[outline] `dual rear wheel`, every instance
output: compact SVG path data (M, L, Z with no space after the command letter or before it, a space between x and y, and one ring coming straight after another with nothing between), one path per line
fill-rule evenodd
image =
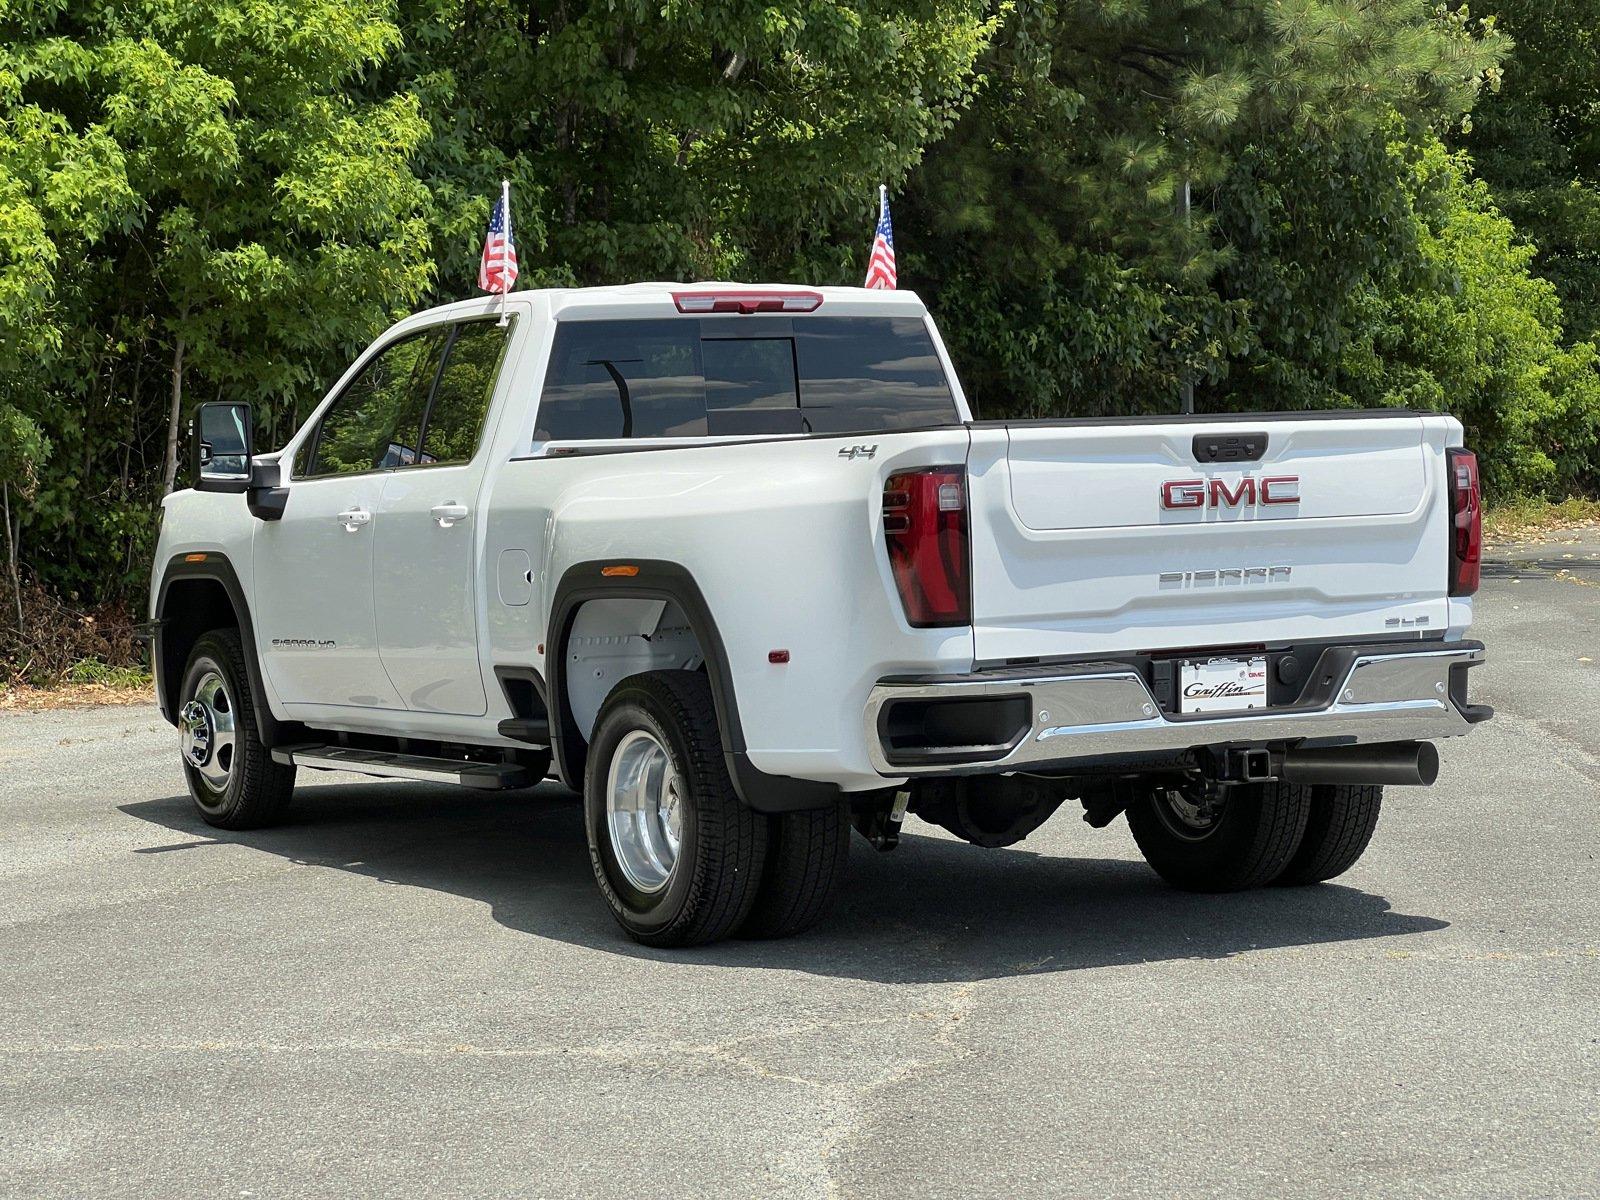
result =
M1138 847L1152 868L1171 885L1190 891L1225 892L1269 885L1296 886L1328 881L1352 867L1369 844L1381 810L1382 787L1268 783L1230 787L1224 793L1196 788L1153 788L1136 799L1127 810L1128 822Z
M623 929L641 943L658 946L694 945L728 936L783 937L808 929L824 914L843 876L849 843L848 805L769 816L752 811L737 796L723 753L710 686L702 673L658 670L625 680L608 697L595 724L585 776L585 821L592 866L604 900Z

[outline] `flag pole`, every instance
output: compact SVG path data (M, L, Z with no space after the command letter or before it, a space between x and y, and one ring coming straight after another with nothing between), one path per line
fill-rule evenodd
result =
M509 256L512 239L512 222L509 195L509 180L502 179L502 206L504 225L501 258L502 282L502 308L499 323L502 327L509 323L509 292L511 288L509 273Z

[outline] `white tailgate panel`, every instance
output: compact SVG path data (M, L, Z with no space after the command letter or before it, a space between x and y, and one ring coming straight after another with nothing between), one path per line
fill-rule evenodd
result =
M975 429L969 469L972 508L975 651L980 660L1353 637L1446 628L1446 518L1442 466L1446 424L1417 418L1352 418L1095 426L1029 424ZM1162 506L1164 483L1206 493L1215 479L1235 496L1245 478L1295 477L1274 494L1300 496L1293 504L1225 503L1173 509ZM1267 432L1267 451L1258 463L1196 463L1194 436Z
M1233 427L1189 427L1167 431L1160 426L1051 430L1014 426L1010 430L1011 493L1019 521L1034 530L1124 528L1145 525L1412 514L1426 493L1425 453L1419 421L1392 419L1313 420L1297 427L1280 421L1237 427L1240 432L1267 432L1268 454L1258 463L1197 465L1192 451L1195 433L1223 435ZM1244 476L1296 475L1301 480L1299 505L1163 510L1159 504L1163 482L1219 478L1234 489Z

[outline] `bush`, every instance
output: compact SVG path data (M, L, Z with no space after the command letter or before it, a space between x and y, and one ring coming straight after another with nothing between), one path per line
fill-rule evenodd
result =
M64 682L133 685L148 677L143 647L133 639L134 622L127 607L118 601L84 610L36 583L24 582L22 598L24 621L20 631L16 625L16 599L8 583L0 579L0 686L23 684L47 686Z

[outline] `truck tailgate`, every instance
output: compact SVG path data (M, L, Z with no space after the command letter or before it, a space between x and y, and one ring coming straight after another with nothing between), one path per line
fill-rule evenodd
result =
M969 469L975 658L987 661L1121 651L1276 643L1445 629L1446 621L1448 499L1443 462L1454 423L1443 417L1311 414L1307 416L1110 423L1022 422L974 427Z

